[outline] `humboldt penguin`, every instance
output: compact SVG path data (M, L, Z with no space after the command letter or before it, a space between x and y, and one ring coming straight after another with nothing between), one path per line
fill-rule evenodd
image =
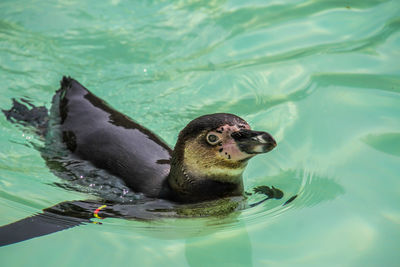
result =
M31 109L16 101L10 110L3 110L8 120L35 127L38 133L45 138L50 150L65 149L74 159L88 162L94 166L120 178L132 190L154 201L166 199L170 203L196 203L229 197L244 195L242 176L249 159L258 154L269 152L276 147L276 142L269 133L261 131L253 131L245 120L233 114L223 113L204 115L193 120L180 132L175 146L173 150L157 136L125 115L113 109L104 101L93 94L77 81L69 77L63 77L60 88L53 98L50 114L42 107L36 107L28 103ZM88 221L93 215L97 216L100 210L104 211L103 216L118 217L135 217L118 203L107 203L108 207L103 209L103 201L77 201L75 202L64 202L44 210L45 213L61 216L73 217L73 221L60 226L60 220L51 221L48 216L36 215L5 226L0 227L0 233L4 235L0 240L0 245L6 245L69 228ZM52 139L60 139L61 147L54 148L50 147L56 143Z
M142 193L149 197L166 199L181 202L195 202L243 194L242 175L249 159L258 154L268 152L276 146L276 142L271 135L265 132L251 130L247 122L236 115L224 113L205 115L191 121L179 134L174 150L170 149L161 139L123 114L113 109L102 100L93 94L74 79L64 77L61 83L61 88L54 97L52 112L60 119L59 123L63 141L71 152L80 158L89 161L99 168L104 169L121 178L133 191Z

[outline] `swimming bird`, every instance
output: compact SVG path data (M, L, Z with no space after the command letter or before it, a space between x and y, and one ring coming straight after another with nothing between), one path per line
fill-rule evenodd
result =
M173 150L155 134L111 107L103 100L96 96L77 81L69 77L63 77L60 88L54 95L49 117L43 107L35 107L30 104L31 110L16 101L10 110L3 110L8 120L35 127L40 135L45 136L47 149L65 150L76 160L84 161L119 178L132 190L154 200L161 199L176 203L195 203L228 197L242 196L244 192L242 175L249 160L256 155L268 152L276 147L276 141L268 132L254 131L246 121L234 114L222 113L204 115L193 120L180 132L175 146ZM2 244L9 244L45 234L72 227L88 220L102 209L115 216L122 214L120 206L108 203L108 208L102 208L104 203L89 201L65 202L43 211L81 219L69 225L49 227L49 221L40 214L0 228L0 233L9 232L30 224L31 230L26 230L22 237L8 236ZM59 143L50 139L59 139Z
M276 142L271 135L265 132L251 130L247 122L236 115L224 113L205 115L191 121L180 133L173 151L157 136L121 113L113 109L102 100L90 92L74 79L64 77L61 83L61 88L56 94L53 100L53 117L60 118L59 123L63 141L71 152L80 158L89 161L99 168L104 169L121 178L133 191L143 193L149 197L161 198L181 202L195 202L230 196L243 194L242 175L249 159L258 154L268 152L276 146Z

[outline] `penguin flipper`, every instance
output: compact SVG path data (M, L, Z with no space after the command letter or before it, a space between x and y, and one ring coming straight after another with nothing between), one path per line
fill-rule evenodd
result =
M45 212L45 213L40 214L25 218L16 222L0 227L0 246L3 246L12 244L30 239L46 235L67 229L77 226L83 223L81 220L74 218L62 216Z
M66 201L45 209L42 213L29 217L20 220L0 227L0 246L4 246L42 236L68 229L86 223L90 223L90 218L93 218L93 211L103 203L101 203L90 201Z

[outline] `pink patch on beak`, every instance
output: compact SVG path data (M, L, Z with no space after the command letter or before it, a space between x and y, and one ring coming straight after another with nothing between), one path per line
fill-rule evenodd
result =
M214 132L220 137L221 141L218 145L220 155L225 158L230 160L237 161L249 158L255 155L251 154L248 154L244 152L241 151L238 147L235 141L231 136L232 133L240 130L241 129L249 129L250 131L250 126L246 124L240 126L236 126L226 125L220 127Z

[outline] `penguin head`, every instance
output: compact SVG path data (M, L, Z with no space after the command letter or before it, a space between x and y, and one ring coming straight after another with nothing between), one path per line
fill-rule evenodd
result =
M244 120L236 115L224 113L218 113L216 114L204 115L190 122L180 133L173 153L171 169L173 174L181 173L180 183L183 183L187 180L192 183L199 181L209 180L227 183L242 184L242 174L246 166L249 159L258 154L270 151L276 146L276 142L270 134L266 132L256 131L251 130L249 124ZM182 188L181 184L177 187Z

